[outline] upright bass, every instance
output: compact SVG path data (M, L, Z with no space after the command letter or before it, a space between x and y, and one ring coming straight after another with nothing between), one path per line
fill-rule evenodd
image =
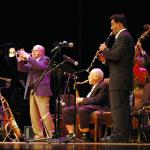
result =
M142 27L144 28L144 32L142 33L138 39L136 44L135 47L135 57L136 57L140 56L143 51L142 47L142 43L148 36L149 38L150 32L150 25L148 24L146 24Z

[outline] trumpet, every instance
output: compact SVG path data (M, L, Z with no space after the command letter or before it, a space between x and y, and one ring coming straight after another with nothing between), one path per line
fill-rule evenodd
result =
M20 51L24 51L24 48L20 48L22 49L16 51L15 48L9 48L9 54L8 52L9 57L17 57L15 58L19 57L19 55Z
M9 48L9 55L8 53L9 57L19 57L19 50L17 51L16 52L15 48Z

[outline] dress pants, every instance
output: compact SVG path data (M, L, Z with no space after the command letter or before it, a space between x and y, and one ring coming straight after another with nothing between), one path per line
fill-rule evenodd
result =
M113 128L112 135L110 136L114 137L118 137L126 139L128 139L129 135L130 121L131 110L130 106L130 102L129 98L130 96L130 92L128 91L110 91L110 104L112 116L113 122Z
M72 106L63 108L62 112L64 124L67 125L72 125L76 123L75 121L76 117L75 117L77 113L79 116L80 122L80 126L82 129L85 128L89 128L90 120L90 114L93 112L98 110L104 112L102 111L107 111L107 109L97 105L80 105L82 106L78 105L80 106L77 105L75 109L75 106Z
M43 133L43 126L42 122L43 119L44 125L45 125L47 130L49 134L49 136L53 136L52 135L54 131L54 124L50 113L49 106L50 97L46 96L37 96L35 92L34 93L33 95L32 92L34 90L31 90L30 93L30 99L29 97L30 103L30 114L32 127L35 134L35 135L44 136ZM40 119L42 118L42 120Z

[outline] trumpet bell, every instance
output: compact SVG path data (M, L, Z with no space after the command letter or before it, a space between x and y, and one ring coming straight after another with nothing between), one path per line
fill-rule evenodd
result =
M8 53L9 57L15 57L16 56L16 52L15 48L10 48L9 51L9 55Z

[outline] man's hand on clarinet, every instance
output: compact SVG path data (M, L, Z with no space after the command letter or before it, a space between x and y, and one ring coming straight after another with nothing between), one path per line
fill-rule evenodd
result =
M99 50L100 51L104 51L107 47L105 43L101 44L100 43Z

